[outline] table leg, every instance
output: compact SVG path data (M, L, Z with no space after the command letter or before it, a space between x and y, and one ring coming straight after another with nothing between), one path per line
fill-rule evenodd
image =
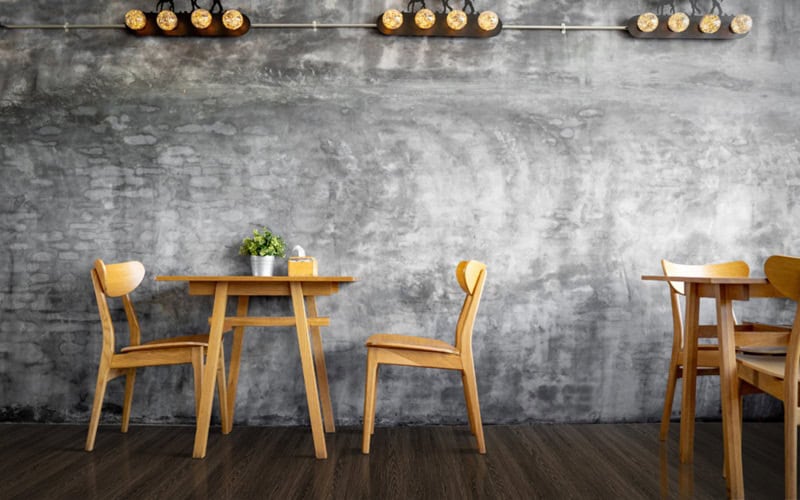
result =
M727 484L730 498L744 498L741 448L741 424L738 389L738 379L735 349L733 306L732 301L729 297L727 288L723 285L717 285L716 290L717 319L720 355L720 381L723 424L723 438L727 469Z
M314 365L309 336L309 330L301 282L292 282L290 286L300 354L309 412L316 458L321 459L327 458L325 439L320 408L319 396L315 374Z
M689 463L693 462L693 450L695 423L698 334L700 298L698 291L698 286L694 283L686 283L686 309L684 327L685 331L684 348L682 398L680 422L680 463Z
M211 414L216 382L217 372L221 349L223 328L226 310L228 282L217 282L215 289L214 302L210 328L209 341L205 365L203 371L199 409L197 416L197 423L193 454L193 458L204 458L206 454Z
M324 427L326 432L331 433L335 432L332 404L322 343L320 326L311 326L311 339L317 379L322 407ZM308 317L313 318L318 317L315 296L308 296L306 299L308 313Z
M236 395L240 370L240 364L244 335L244 326L235 326L233 333L233 340L231 352L229 373L228 378L227 399L226 403L228 411L228 420L229 424L227 429L223 428L223 434L229 434L232 430ZM248 315L249 301L249 296L239 296L237 307L237 317L244 317Z

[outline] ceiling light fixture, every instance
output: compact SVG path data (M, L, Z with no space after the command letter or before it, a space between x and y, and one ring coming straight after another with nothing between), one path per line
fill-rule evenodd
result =
M146 13L136 9L128 11L125 15L125 25L130 32L142 36L193 36L216 37L234 37L243 35L249 31L251 24L249 18L238 10L232 9L227 11L223 8L221 0L213 0L213 4L209 9L201 8L198 4L198 0L190 0L191 6L191 11L183 12L175 12L174 0L158 0L155 12Z
M408 4L408 10L403 12L396 9L390 9L382 13L377 22L377 26L380 32L386 35L413 36L477 37L484 38L495 36L502 30L502 24L497 14L491 11L477 12L473 4L473 0L465 0L462 9L455 9L450 4L451 0L441 0L441 10L436 12L428 8L424 0L410 0Z
M98 24L72 24L66 21L62 24L18 24L0 21L0 30L43 30L116 29L124 29L139 36L241 36L253 28L285 30L360 29L377 30L386 35L464 37L492 37L504 29L527 31L559 31L564 35L571 31L626 31L634 38L724 40L737 39L748 35L753 27L753 18L744 14L733 16L718 12L705 17L693 7L692 14L677 12L669 16L655 14L655 21L648 14L631 17L625 25L570 25L566 24L503 25L495 12L487 11L477 14L472 6L473 0L465 0L462 10L467 16L466 26L457 31L447 25L447 14L454 10L448 5L452 0L442 0L442 11L425 8L424 0L409 0L407 12L391 9L383 13L375 23L322 23L315 21L296 23L251 23L247 16L238 11L231 11L223 24L225 12L219 0L214 0L210 9L201 9L197 4L199 0L190 0L193 9L188 12L174 12L174 1L162 0L157 3L156 12L146 12L136 9L129 10L124 17L124 23ZM651 31L643 31L639 25L640 19L645 30L657 21L656 27ZM157 20L160 11L170 11L162 15L161 28ZM176 25L172 13L178 18ZM212 20L208 24L209 13Z
M626 27L628 33L637 38L665 39L728 40L740 38L746 36L752 28L752 17L743 14L735 16L708 13L704 15L694 15L690 16L682 12L677 12L669 16L660 16L653 13L645 13L630 19ZM720 29L724 26L729 26L729 29Z

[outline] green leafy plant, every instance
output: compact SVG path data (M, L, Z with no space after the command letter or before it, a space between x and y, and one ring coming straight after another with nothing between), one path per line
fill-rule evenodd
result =
M285 253L286 245L283 239L279 236L271 232L268 228L264 227L260 233L258 229L253 229L253 238L244 238L239 250L240 255L285 257Z

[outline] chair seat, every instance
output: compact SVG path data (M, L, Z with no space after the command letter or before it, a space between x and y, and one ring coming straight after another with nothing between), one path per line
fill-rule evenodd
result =
M756 371L781 379L785 376L786 356L758 355L753 355L739 354L737 357L737 362Z
M369 337L366 342L366 347L374 347L403 349L419 351L436 352L450 354L459 354L459 351L452 345L441 340L412 336L397 334L376 334Z
M128 346L119 351L123 353L150 350L179 348L186 347L196 347L200 346L204 347L208 347L208 335L188 335L154 340L137 346Z

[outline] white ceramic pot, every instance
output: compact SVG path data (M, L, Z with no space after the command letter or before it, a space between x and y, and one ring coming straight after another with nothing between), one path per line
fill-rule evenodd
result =
M275 256L251 256L251 267L253 276L273 276Z

